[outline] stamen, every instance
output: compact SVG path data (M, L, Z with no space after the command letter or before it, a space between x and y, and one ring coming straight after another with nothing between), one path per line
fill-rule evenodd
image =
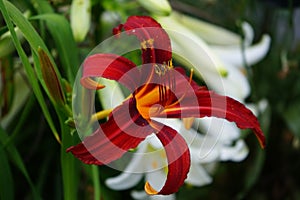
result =
M194 69L190 69L190 74L189 81L190 85L192 81L193 72L194 74Z
M107 117L108 117L108 116L112 111L112 109L108 109L106 110L100 111L92 115L91 120L93 122L103 119Z
M161 69L159 65L155 64L154 66L155 70L155 73L159 75L160 77L162 73L161 70Z
M156 74L160 77L159 92L159 99L162 104L165 104L168 99L167 97L169 96L171 92L174 88L175 84L175 79L174 79L172 70L173 68L172 60L171 60L167 62L167 65L164 61L164 63L160 65L156 64L154 65L155 69L154 70ZM162 77L165 75L167 75L167 77Z
M177 101L172 104L166 106L165 109L167 109L176 105L180 103L185 96L186 94L187 88L184 93ZM194 70L192 69L190 69L190 74L189 81L190 85L192 81L192 78ZM177 85L175 84L174 84L175 86Z

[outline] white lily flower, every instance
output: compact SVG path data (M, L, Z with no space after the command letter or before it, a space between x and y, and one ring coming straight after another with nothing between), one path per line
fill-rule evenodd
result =
M176 56L181 56L177 59L183 59L189 62L198 70L194 71L197 73L201 73L200 76L205 77L205 71L211 71L217 74L226 75L227 71L222 63L215 55L210 49L208 45L204 42L202 38L199 37L193 32L182 24L177 21L173 14L169 15L171 16L165 17L157 17L157 20L163 27L168 33L170 37L172 45L173 55L177 58Z
M148 136L144 141L140 143L131 161L120 175L106 180L106 185L110 188L116 190L121 190L128 189L138 184L142 179L145 175L145 179L150 182L152 186L158 189L163 187L164 182L166 181L167 175L165 168L167 165L167 161L165 153L162 146L158 149L153 148L152 143L158 143L159 141L153 133L152 135ZM153 197L149 196L143 191L139 192L134 190L132 193L133 198L138 199L174 199L174 195L170 195L166 196L160 195Z
M219 27L206 23L202 23L203 32L210 33L211 37L201 38L202 35L194 32L198 25L193 29L186 24L179 21L176 13L166 17L157 17L157 19L167 31L171 39L173 51L173 54L177 60L195 68L195 72L199 74L209 87L221 94L243 101L250 94L250 86L244 73L238 68L244 65L244 56L248 65L254 64L265 56L270 44L270 37L264 36L261 42L256 45L251 46L254 34L250 25L246 23L242 24L243 29L245 33L245 40L236 34ZM211 170L208 166L214 165L221 161L228 161L239 162L245 159L249 151L244 141L240 138L240 131L235 124L225 120L211 117L207 118L195 119L194 125L191 129L187 130L181 120L175 119L153 119L171 127L183 136L189 146L191 157L191 164L189 173L185 182L191 185L197 186L201 186L212 183ZM117 176L106 180L107 187L117 190L123 190L131 188L141 181L144 176L157 191L162 187L167 175L165 169L167 165L167 160L161 143L153 134L145 139L137 148L137 150L123 172ZM121 90L116 88L113 91L107 87L103 90L98 91L106 98L101 98L104 108L111 108L122 102L124 98ZM175 195L163 196L149 196L143 191L133 191L132 196L136 199L175 199ZM234 55L230 55L226 59L223 53L225 50L237 55L238 59L234 59ZM213 37L224 38L229 38L223 42L222 39L214 40ZM241 49L242 44L245 48L243 53ZM192 25L198 22L192 21ZM107 89L107 94L105 94L105 89ZM204 134L198 134L199 131ZM109 84L104 84L110 87Z
M203 186L211 183L212 179L208 171L205 167L206 164L213 163L220 161L226 161L230 160L236 162L243 160L248 155L248 149L243 140L238 140L233 146L223 134L230 134L233 129L232 123L227 122L222 129L221 133L213 132L213 128L208 130L208 135L200 135L195 129L186 130L181 120L175 119L159 119L155 118L155 120L170 126L180 133L185 139L189 145L191 156L191 164L189 173L185 182L194 186ZM165 169L167 165L167 160L162 146L157 138L153 134L149 136L139 145L136 153L126 168L120 175L106 180L106 185L110 188L116 190L123 190L131 188L138 184L144 176L155 188L161 188L166 179L167 175ZM153 199L153 197L149 196L143 191L133 191L132 196L136 199ZM156 199L175 199L174 195L170 195L168 196L155 196ZM230 137L235 139L238 137L238 133L235 133Z
M211 46L213 52L217 54L221 59L228 62L237 67L242 68L243 66L246 61L247 65L251 65L255 64L261 60L265 57L269 49L271 40L269 35L264 35L259 43L252 46L245 46L244 52L241 48L241 46L231 46L227 47L221 46Z
M201 38L208 43L213 52L217 54L222 61L225 61L233 65L238 67L242 67L245 61L248 65L252 65L264 58L269 49L271 40L269 35L264 35L259 43L252 46L254 36L254 32L250 24L244 21L241 25L245 37L243 42L242 37L234 33L229 31L223 28L200 20L192 17L174 12L173 14L176 19L187 27ZM245 50L242 50L242 45L244 46Z
M80 42L84 40L90 28L91 20L91 1L89 0L72 0L71 8L70 13L71 28L74 36L74 39L78 42Z
M265 56L268 51L270 44L270 38L268 35L264 35L258 44L251 46L254 35L253 30L248 23L243 23L242 26L244 32L245 38L243 45L241 37L234 33L230 32L225 29L201 21L197 19L173 12L169 17L157 17L157 19L167 31L170 36L176 60L188 67L194 67L196 75L201 76L210 89L214 90L221 94L229 96L242 102L250 93L250 87L247 79L242 70L237 69L245 66L245 62L249 65L255 64ZM242 48L244 45L244 51Z
M183 25L193 32L199 37L205 41L209 44L222 45L237 45L241 44L241 37L237 34L227 30L219 26L214 25L210 23L194 18L186 15L180 14L177 12L173 11L172 13L172 17L174 17L178 23L182 24ZM222 35L222 37L219 36Z

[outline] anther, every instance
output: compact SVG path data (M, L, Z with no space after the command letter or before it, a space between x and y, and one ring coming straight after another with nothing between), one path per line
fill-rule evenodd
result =
M149 48L153 49L154 47L153 43L154 45L154 40L155 39L151 38L150 39L142 41L140 44L141 44L141 48L145 50L145 49Z

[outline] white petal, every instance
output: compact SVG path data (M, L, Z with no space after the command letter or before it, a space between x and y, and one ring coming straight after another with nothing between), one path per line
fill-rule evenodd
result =
M101 79L101 84L105 85L105 88L102 89L97 91L99 95L99 97L101 101L101 105L102 105L104 109L111 109L121 104L125 98L121 89L117 82L112 80L105 79Z
M187 27L188 28L208 43L212 44L223 45L236 45L240 44L241 40L240 36L219 26L203 21L199 19L175 12L171 13L175 19L180 23Z
M172 195L154 195L149 197L150 199L151 200L175 200L176 198L175 194L170 194Z
M175 130L183 137L188 145L189 146L191 145L198 133L193 129L190 129L188 130L185 128L183 123L182 120L177 119L163 118L153 118L153 120L157 121L166 125L173 128Z
M220 159L223 161L228 161L228 160L232 161L239 162L245 159L249 152L249 150L244 141L243 140L239 140L235 145L236 146L231 147L231 146L226 147L224 146L221 150L221 154Z
M194 129L187 130L183 127L180 131L180 133L185 139L190 148L191 160L192 163L204 163L215 162L219 157L219 152L218 148L219 148L218 142L218 138L217 137L213 137L210 135L205 135L197 133Z
M192 31L190 30L180 23L172 15L169 17L161 17L157 18L158 22L165 28L169 35L171 39L172 45L172 51L175 58L180 62L187 62L190 64L187 66L195 67L195 72L202 76L201 72L202 73L207 70L211 71L218 74L226 73L226 69L224 67L222 63L214 54L210 49L206 43Z
M168 165L166 156L165 151L161 143L154 133L152 134L145 139L142 143L147 143L147 150L141 155L143 158L143 163L139 164L143 166L142 172L144 173L148 173L159 170L163 169Z
M202 135L192 128L188 130L185 128L182 121L177 119L161 119L155 118L155 120L159 121L162 123L171 127L181 134L182 137L184 138L190 149L191 158L191 162L200 163L204 163L215 162L219 157L218 142L218 138L214 136L210 135Z
M108 187L114 190L123 190L128 189L137 185L142 178L143 176L143 174L137 174L122 172L120 175L113 178L108 178L105 182Z
M246 47L252 44L254 37L254 31L252 27L249 23L245 22L243 22L242 25L242 27L244 34L245 37L243 43L244 41L244 44Z
M133 199L138 200L147 200L149 199L149 195L147 195L145 191L137 191L135 190L131 192L131 195Z
M203 139L202 145L197 148L193 147L192 149L191 147L191 158L194 163L202 163L200 164L206 163L210 163L218 161L220 156L220 145L215 139L210 137L206 137L204 141Z
M170 14L172 10L171 6L168 0L159 0L161 1L153 0L137 0L144 8L148 10L152 13L156 15L160 15L165 16Z
M236 67L243 67L245 62L249 65L251 65L255 64L264 58L268 51L270 47L271 39L269 35L264 35L259 43L245 48L244 52L241 47L231 47L215 46L211 46L212 51L219 56L221 60L225 61L235 66Z
M156 149L162 149L163 147L162 143L160 141L156 136L155 134L152 134L148 136L147 137L146 139L152 147Z
M134 186L142 179L144 170L143 159L143 153L145 153L147 148L147 143L143 141L138 147L138 151L134 154L132 159L129 163L127 167L125 169L121 174L117 176L112 178L108 178L105 182L108 187L115 190L122 190L130 188Z
M150 172L146 173L146 179L154 189L158 191L161 190L165 183L167 178L167 174L165 170L163 169L159 169L161 170L157 170Z
M250 86L248 81L245 75L238 69L234 67L230 64L226 64L226 67L228 71L228 73L227 77L221 77L219 76L214 73L206 72L205 77L206 75L206 77L205 81L209 88L215 91L220 94L224 95L229 96L239 101L244 101L244 100L250 93Z
M152 195L154 196L147 195L145 191L133 191L132 190L131 195L134 198L132 199L139 200L174 200L176 199L175 194L167 195Z
M215 137L216 139L222 143L231 144L232 141L237 139L240 135L240 131L239 130L235 124L224 119L217 118L213 117L205 117L203 118L199 118L195 119L197 122L201 131L202 132L212 136L210 137Z
M185 182L194 186L203 186L211 183L212 182L212 178L200 164L193 164L192 162L188 175L187 180L186 178Z

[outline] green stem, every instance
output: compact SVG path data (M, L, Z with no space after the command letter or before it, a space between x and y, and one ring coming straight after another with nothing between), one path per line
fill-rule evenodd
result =
M100 183L99 170L98 166L93 165L92 168L93 180L94 190L95 194L94 192L94 198L95 200L99 200L101 196L101 190Z
M61 128L61 134L62 139L61 150L61 163L62 177L64 192L64 200L76 200L78 195L77 196L78 186L78 181L79 173L78 164L75 158L72 154L66 152L66 149L74 144L74 137L69 133L71 132L68 126L66 126L64 122L65 122L66 117L62 114L64 113L58 111L58 109L56 109L58 114Z

